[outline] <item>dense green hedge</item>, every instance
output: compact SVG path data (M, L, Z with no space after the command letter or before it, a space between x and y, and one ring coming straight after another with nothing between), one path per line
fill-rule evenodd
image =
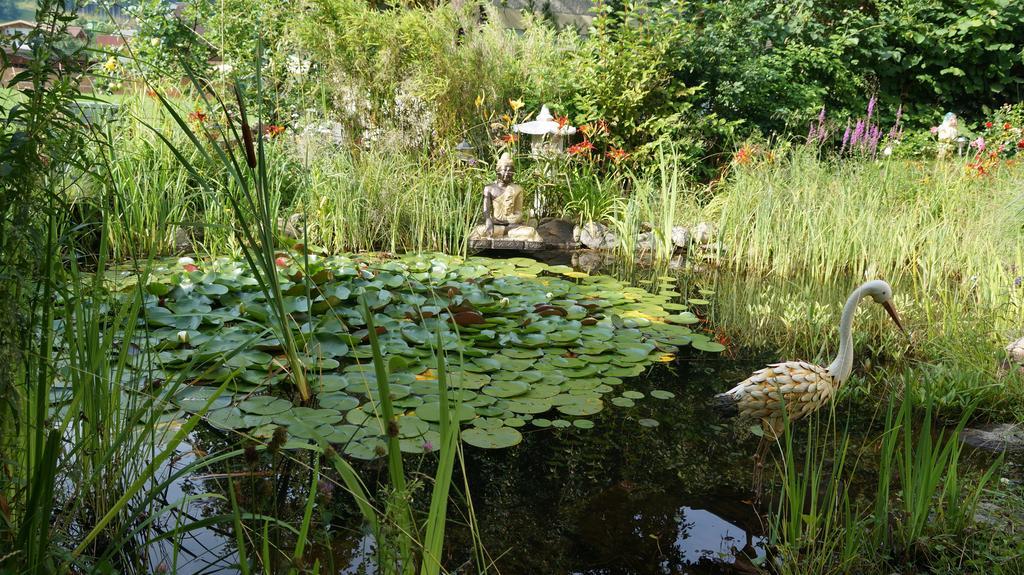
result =
M265 45L264 72L272 82L280 119L312 105L337 115L354 134L417 133L419 137L405 139L416 146L445 147L469 134L476 143L490 145L502 136L501 115L515 116L507 102L514 98L526 102L521 115L547 103L575 124L604 120L608 128L596 143L629 151L636 158L651 157L650 151L667 142L694 159L712 158L753 134L790 136L806 134L808 122L824 108L830 119L844 120L863 111L869 98L875 95L881 124L890 121L902 105L906 125L921 127L936 124L946 110L973 120L1004 103L1019 101L1024 93L1024 3L1017 0L753 0L672 2L655 0L598 3L592 29L581 35L531 16L519 35L503 29L487 4L382 7L365 0L297 0L283 3L264 0L230 0L204 6L207 39L238 72L251 72L256 35L262 35ZM289 59L310 62L309 72L298 78L288 72Z

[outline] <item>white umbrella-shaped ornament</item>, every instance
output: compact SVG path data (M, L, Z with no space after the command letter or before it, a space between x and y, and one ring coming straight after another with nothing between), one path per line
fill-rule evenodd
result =
M512 129L514 133L530 135L531 155L535 158L540 158L549 154L555 154L563 152L566 139L577 132L577 128L566 123L560 123L554 119L547 106L544 104L534 120L514 125ZM533 217L538 218L543 217L545 210L544 199L539 189L535 192L532 213Z
M514 133L530 135L531 154L536 157L549 152L563 152L564 144L567 137L576 133L578 128L565 124L560 125L554 118L545 104L534 120L514 125L512 129Z

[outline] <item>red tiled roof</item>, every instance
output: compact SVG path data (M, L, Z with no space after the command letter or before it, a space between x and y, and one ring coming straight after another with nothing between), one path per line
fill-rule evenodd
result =
M113 34L98 34L93 37L93 41L97 46L110 47L117 47L124 46L126 43L122 36Z

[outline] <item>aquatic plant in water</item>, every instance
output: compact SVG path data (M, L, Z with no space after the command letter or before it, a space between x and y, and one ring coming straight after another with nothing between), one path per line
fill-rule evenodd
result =
M147 277L145 309L140 324L146 334L133 340L142 351L135 366L140 385L183 373L189 384L167 400L168 419L199 410L224 382L227 389L205 416L212 426L265 438L284 425L293 441L326 441L343 446L345 454L370 460L387 452L366 319L360 301L365 301L373 316L373 326L386 361L401 450L422 453L442 445L436 429L441 416L435 372L438 340L445 356L453 404L450 416L464 424L463 441L481 448L502 448L520 443L524 425L588 428L594 425L588 418L606 407L603 398L655 361L669 361L683 345L714 353L725 347L686 326L699 321L683 304L671 302L674 280L663 277L660 296L605 276L591 276L564 266L551 266L524 258L498 260L437 255L379 256L325 256L292 253L276 258L284 301L315 398L308 405L295 404L281 343L267 325L272 311L245 264L228 258L158 267ZM110 289L122 290L137 283L137 275L108 271Z

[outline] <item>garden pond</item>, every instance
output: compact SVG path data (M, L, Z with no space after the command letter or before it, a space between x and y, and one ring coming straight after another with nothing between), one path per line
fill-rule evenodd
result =
M165 499L193 521L231 511L226 497L205 498L201 494L225 494L231 479L243 508L298 523L308 496L309 444L330 445L353 461L367 486L386 478L384 436L370 342L376 338L386 361L401 446L419 477L432 477L440 416L436 349L443 349L454 408L450 416L462 422L466 477L483 548L500 573L749 573L749 558L764 559L766 506L751 503L752 453L758 439L717 418L706 406L710 398L772 358L727 349L708 321L716 293L699 287L716 284L653 271L591 275L563 263L544 263L528 258L461 258L439 255L323 256L281 253L276 262L285 311L299 342L313 400L301 407L272 324L275 311L242 262L228 259L171 261L147 271L113 269L105 274L111 289L138 297L144 311L133 332L123 335L133 359L122 376L127 394L151 393L169 430L191 414L206 409L205 421L157 475L162 481L196 457L261 442L277 443L280 449L235 459L202 475L185 475L172 481ZM321 487L317 500L331 510L332 548L311 551L331 573L372 572L373 545L344 491ZM149 547L153 564L173 565L178 573L233 572L235 538L210 524L182 535L179 544ZM444 562L454 573L474 562L465 493L454 494ZM287 442L274 432L286 426ZM160 520L174 523L175 512Z

